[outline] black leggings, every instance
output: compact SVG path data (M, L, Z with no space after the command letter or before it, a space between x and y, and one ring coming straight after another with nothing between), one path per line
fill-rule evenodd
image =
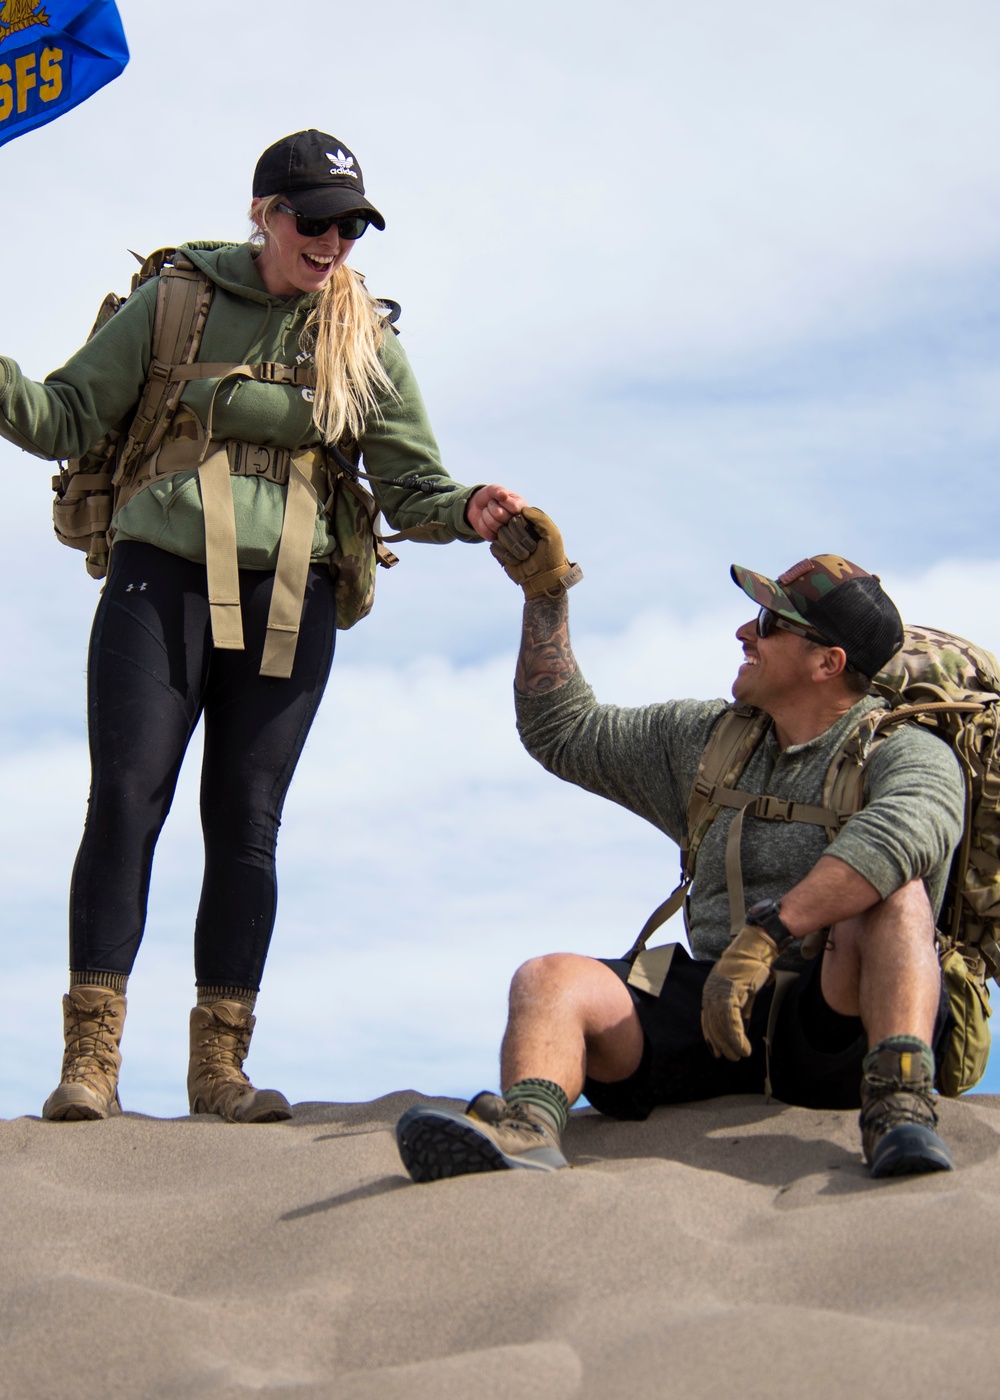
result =
M70 969L129 974L143 936L153 852L172 800L184 754L201 713L205 720L201 803L206 865L195 930L195 970L197 984L258 989L273 927L276 907L275 848L284 798L328 679L335 643L335 611L332 577L324 564L311 566L293 672L288 680L258 676L274 575L265 571L239 571L246 651L215 650L212 645L205 568L146 544L126 542L115 548L110 575L96 612L89 657L88 702L92 782L86 826L74 870L70 898Z

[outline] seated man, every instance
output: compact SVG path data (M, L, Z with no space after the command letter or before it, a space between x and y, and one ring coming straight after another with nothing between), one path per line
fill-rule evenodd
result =
M725 854L735 807L723 808L704 835L686 908L691 956L677 947L657 996L625 961L559 953L530 960L514 976L501 1064L502 1096L480 1093L463 1113L424 1106L410 1109L396 1131L403 1161L415 1181L504 1168L553 1169L567 1165L560 1143L569 1108L582 1092L600 1112L619 1119L643 1119L658 1105L766 1089L787 1103L834 1110L859 1106L864 1155L874 1177L951 1169L950 1152L937 1134L933 1097L935 1065L953 1029L935 948L935 919L964 817L964 787L957 761L946 743L914 725L900 725L871 754L861 808L829 841L823 824L746 816L741 837L746 917L731 913ZM836 556L820 556L797 564L775 581L734 565L731 576L761 609L735 633L744 653L731 693L771 719L739 778L739 788L820 809L830 760L861 715L886 703L869 692L869 682L903 643L901 618L876 577ZM551 772L635 811L680 844L686 843L688 799L709 734L728 707L725 701L669 701L633 709L597 704L569 647L567 598L550 572L542 580L548 592L528 593L515 685L519 732L526 749ZM798 972L783 996L769 1025L776 970ZM538 512L537 525L547 549L559 532ZM525 582L500 548L493 547L510 573Z

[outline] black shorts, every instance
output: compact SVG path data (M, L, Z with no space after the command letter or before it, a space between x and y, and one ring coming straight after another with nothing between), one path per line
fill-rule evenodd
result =
M714 1057L701 1031L702 989L714 963L692 960L683 947L677 947L660 997L629 987L644 1033L644 1052L639 1068L628 1079L608 1084L587 1077L583 1091L592 1106L608 1116L625 1120L644 1120L655 1106L736 1094L764 1094L766 1069L764 1041L774 989L766 988L756 999L747 1032L753 1053L736 1063ZM859 1018L837 1016L825 1003L820 988L821 957L811 962L786 992L777 1012L770 1072L773 1097L790 1104L819 1109L850 1109L859 1107L862 1062L869 1047ZM939 1062L955 1024L942 988L932 1048ZM601 960L625 982L630 969L624 960ZM836 1023L835 1048L830 1048L829 1023ZM826 1038L819 1034L820 1025L826 1026Z

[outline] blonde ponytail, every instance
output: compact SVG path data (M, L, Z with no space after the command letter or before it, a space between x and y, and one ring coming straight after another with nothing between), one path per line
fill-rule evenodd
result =
M384 323L360 276L345 265L339 266L308 316L301 340L304 348L313 350L317 379L316 397L313 406L313 420L324 441L335 443L346 437L354 439L360 436L369 417L379 413L379 402L386 394L397 396L396 389L385 370L378 353L385 333Z
M313 354L317 379L312 419L325 443L336 443L346 438L358 439L370 417L378 415L381 399L399 396L378 355L385 333L384 322L360 275L342 263L317 298L300 337L301 348ZM256 227L251 242L260 242L266 235L267 218L275 204L282 201L280 194L254 206L250 213Z

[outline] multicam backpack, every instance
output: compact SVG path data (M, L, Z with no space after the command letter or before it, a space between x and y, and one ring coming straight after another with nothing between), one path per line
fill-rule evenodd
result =
M651 934L683 905L693 879L700 842L723 806L737 810L727 838L726 865L733 933L744 921L744 902L739 850L743 816L823 825L830 840L863 805L866 766L877 746L903 722L929 728L951 746L963 771L966 791L966 818L960 843L953 857L937 930L939 954L956 1027L937 1077L940 1091L952 1097L973 1087L984 1074L990 1046L988 978L1000 981L1000 666L993 654L955 635L923 627L906 627L903 647L874 680L873 688L891 707L866 713L832 758L824 783L822 807L738 791L739 778L771 722L767 716L749 706L733 705L721 715L702 754L687 809L687 842L681 851L682 879L677 889L650 917L626 957L633 965L630 983L658 994L670 963L667 950L644 948Z
M149 372L134 415L111 430L79 458L66 462L52 481L54 530L61 543L85 551L87 572L97 579L106 576L110 555L112 518L130 497L168 472L198 469L206 518L206 558L215 645L242 649L242 626L239 614L234 541L221 550L217 542L225 533L229 474L264 475L289 487L276 577L286 585L275 589L261 673L285 678L291 673L316 510L323 508L331 522L335 545L331 558L338 630L347 630L370 612L374 597L376 564L389 568L399 561L385 543L432 534L439 527L435 521L385 538L377 532L378 502L362 484L356 444L291 451L229 442L208 457L206 436L194 415L178 408L185 385L192 378L250 377L314 388L316 371L307 366L264 363L248 365L196 363L214 285L180 251L167 248L143 258L131 282L130 295L151 277L159 277ZM111 292L102 303L88 340L118 312L124 300ZM397 303L378 303L390 328L400 313ZM424 491L435 489L423 480L402 483ZM222 522L214 531L212 518Z

